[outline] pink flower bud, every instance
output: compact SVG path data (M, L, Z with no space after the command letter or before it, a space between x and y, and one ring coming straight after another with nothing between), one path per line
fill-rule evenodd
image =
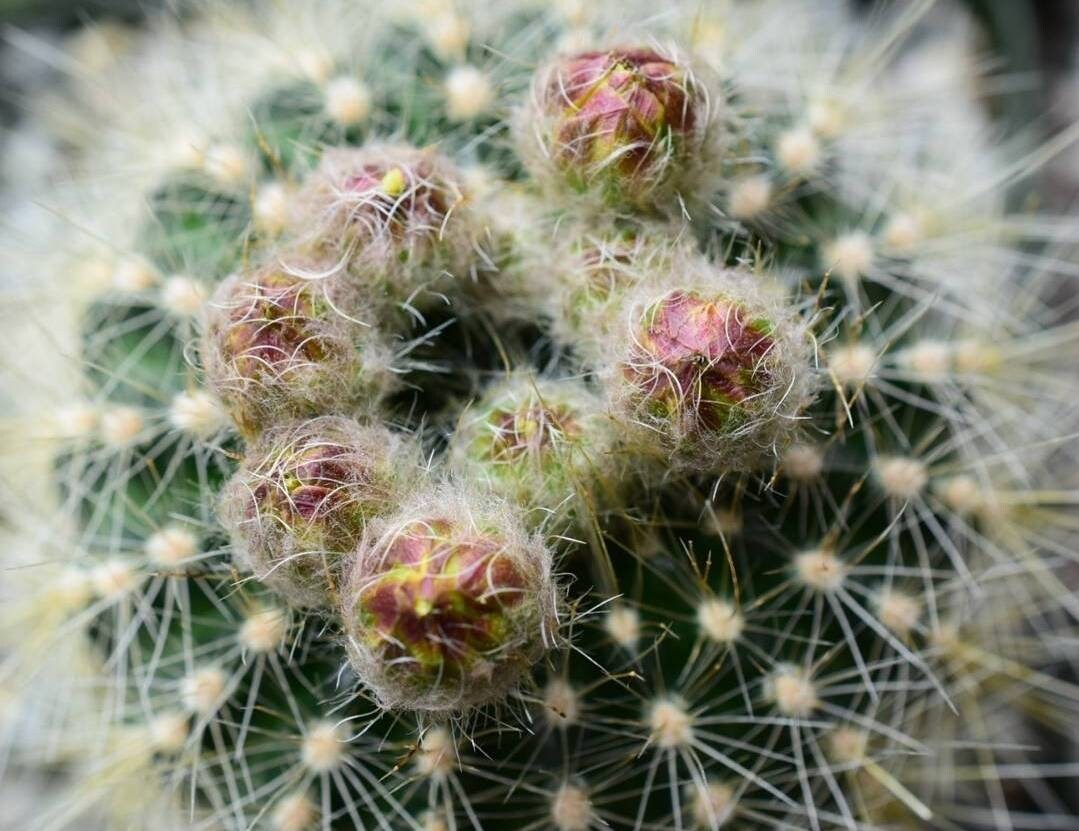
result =
M549 555L537 540L527 536L518 518L504 505L486 504L445 487L418 500L390 519L374 522L359 548L343 610L350 656L359 676L384 706L432 710L461 709L495 701L517 685L551 642L555 621L555 599Z
M712 275L713 283L643 295L631 309L628 327L617 364L609 373L618 408L649 442L656 444L655 453L672 467L693 470L732 470L756 464L790 435L798 414L807 401L810 377L804 328L796 316L777 307L767 306L751 295L753 284L728 271ZM731 293L721 289L723 278L730 282Z
M362 400L375 401L389 382L388 350L379 343L373 330L352 317L347 311L360 305L340 274L311 278L296 275L279 266L269 266L249 275L234 275L223 282L210 303L203 341L202 355L208 379L243 433L250 435L273 421L322 412L347 410Z
M640 206L669 196L672 191L693 186L705 147L716 131L711 96L685 62L644 46L587 52L561 58L538 75L534 91L534 120L524 135L535 134L541 143L543 156L572 188L581 191L596 189L612 201Z
M647 311L637 330L637 349L623 368L627 378L639 391L642 402L651 411L666 419L687 419L708 429L735 429L746 416L740 405L772 382L766 358L774 347L769 320L750 318L746 310L720 296L707 297L697 293L676 290L669 293Z
M398 436L381 427L364 427L345 417L328 416L269 429L249 448L242 465L223 491L221 515L232 534L234 551L238 564L298 606L326 606L336 597L341 556L355 548L370 518L395 510L406 470L418 475L419 466L410 459L405 445Z
M475 234L458 173L450 161L433 151L390 145L374 145L356 149L327 150L318 169L310 177L298 202L294 232L301 243L345 261L356 280L371 283L395 296L409 295L418 281L438 276L442 270L464 274L471 265Z

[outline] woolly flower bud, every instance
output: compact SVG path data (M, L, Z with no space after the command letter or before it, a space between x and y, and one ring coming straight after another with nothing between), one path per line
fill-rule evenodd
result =
M494 90L487 75L477 67L469 65L463 65L453 68L446 77L444 84L444 90L446 98L446 112L449 120L459 122L469 121L487 112L494 100Z
M579 381L570 379L558 381L537 380L526 375L512 376L488 392L460 423L451 441L450 456L454 468L468 479L483 481L490 489L529 510L540 509L529 519L541 523L551 511L571 511L576 507L587 507L589 496L610 479L614 437L600 401Z
M708 90L683 59L642 46L585 52L561 57L540 71L535 78L531 108L522 119L521 138L527 156L531 156L536 173L560 179L577 191L595 191L611 202L644 205L666 202L678 191L700 189L702 169L712 155L718 129L715 117L717 93Z
M464 271L470 263L475 233L461 186L461 176L448 159L431 150L419 150L412 147L376 144L357 149L334 149L326 152L318 169L312 174L297 202L297 211L293 219L296 232L304 244L331 252L335 258L353 258L357 277L369 281L381 276L388 283L379 287L395 296L408 296L419 278L428 279L444 268L452 273Z
M202 344L202 357L209 383L245 435L257 432L263 425L291 417L349 408L362 399L375 400L388 383L386 350L375 339L372 330L347 316L345 311L358 305L354 292L339 274L307 279L279 267L266 267L250 275L235 275L222 282L210 304Z
M754 466L785 437L808 398L809 367L804 325L791 313L763 302L743 276L735 272L713 272L711 282L664 291L640 293L629 306L628 325L619 347L617 365L607 373L616 407L643 444L649 444L665 466L688 471L731 470Z
M339 580L338 567L342 555L354 549L369 519L393 509L409 467L408 454L400 438L382 427L365 427L343 417L327 416L270 429L250 447L240 468L224 489L221 506L222 520L231 533L236 562L296 606L328 606L333 600Z
M421 494L392 517L371 523L358 550L342 612L350 657L358 675L384 707L443 711L464 709L499 700L521 680L550 644L556 621L556 592L552 581L550 556L539 541L527 535L518 517L503 503L484 501L453 486L445 485Z

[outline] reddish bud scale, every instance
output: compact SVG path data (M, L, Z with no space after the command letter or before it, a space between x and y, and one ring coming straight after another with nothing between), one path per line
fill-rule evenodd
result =
M348 311L361 306L356 291L341 274L334 273L318 278L303 278L278 267L268 267L249 275L235 275L223 282L209 305L201 351L209 382L244 435L254 435L266 424L301 416L343 410L363 400L376 400L389 382L383 352L369 328L348 316Z
M384 229L400 241L409 231L436 235L452 208L450 194L436 186L431 177L435 174L429 160L421 159L412 166L394 164L388 161L360 166L358 170L345 176L341 184L342 194L350 203L349 222L366 230Z
M250 292L228 311L228 324L223 348L233 356L237 372L248 378L274 374L286 365L296 362L314 362L324 359L334 346L321 336L315 323L318 316L325 313L325 307L319 301L310 283L283 273L272 271L257 277L245 286Z
M407 656L419 665L409 670L413 676L421 672L429 681L454 682L469 673L484 654L497 650L507 628L503 613L520 604L524 578L509 561L499 555L501 546L495 539L479 537L450 542L446 537L451 528L448 522L435 520L429 525L419 521L406 528L387 550L384 565L388 568L360 593L359 608L363 625L371 630L370 640L383 648L385 658L390 661Z
M379 537L368 535L359 550L344 611L351 656L359 674L384 706L436 710L479 705L500 697L525 674L542 652L542 632L549 619L550 574L546 555L515 528L501 529L500 523L476 525L436 513L391 526Z
M768 321L750 319L745 309L722 298L706 298L695 292L673 291L652 307L643 319L633 353L623 369L626 377L637 390L640 402L654 415L709 430L732 430L740 426L748 414L740 406L746 399L768 388L774 381L765 361L775 346Z
M458 173L447 159L434 152L404 146L374 145L357 149L337 149L326 152L319 168L312 174L301 195L293 221L295 234L302 244L344 262L354 279L391 296L411 295L417 282L432 280L444 270L460 274L470 268L474 246L472 223Z
M242 466L225 488L222 503L222 518L232 533L235 553L240 565L299 606L324 606L332 601L339 581L338 564L343 554L354 549L370 519L395 507L403 452L399 438L383 428L363 427L348 419L330 416L271 429L249 449Z
M677 168L699 151L709 114L709 103L702 89L686 65L648 48L619 48L587 52L561 59L549 71L539 89L539 104L546 127L549 156L571 187L582 191L596 186L613 199L638 204L646 201L680 172Z

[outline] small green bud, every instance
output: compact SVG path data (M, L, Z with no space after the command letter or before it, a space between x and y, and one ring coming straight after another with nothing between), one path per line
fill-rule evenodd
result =
M538 380L525 375L511 377L494 387L464 416L453 437L450 452L453 465L462 475L482 481L494 491L528 510L530 522L542 523L552 514L563 516L588 507L601 487L613 487L615 475L614 431L600 399L579 380Z

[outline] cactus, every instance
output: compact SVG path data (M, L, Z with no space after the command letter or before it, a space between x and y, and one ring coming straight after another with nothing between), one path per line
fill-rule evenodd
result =
M7 239L23 281L14 285L5 390L14 404L3 477L12 596L4 608L1 757L13 772L53 769L71 782L34 827L64 829L95 815L114 828L416 829L977 828L1066 827L1069 761L1032 751L1070 728L1079 692L1059 669L1074 659L1075 403L1079 334L1062 301L1073 235L1063 219L1014 208L1014 194L1070 136L1032 150L998 144L970 92L974 71L962 20L926 3L889 5L873 20L855 18L843 3L668 4L661 12L644 2L316 3L206 4L191 20L163 20L111 61L76 69L59 96L68 170L38 195L50 211Z

